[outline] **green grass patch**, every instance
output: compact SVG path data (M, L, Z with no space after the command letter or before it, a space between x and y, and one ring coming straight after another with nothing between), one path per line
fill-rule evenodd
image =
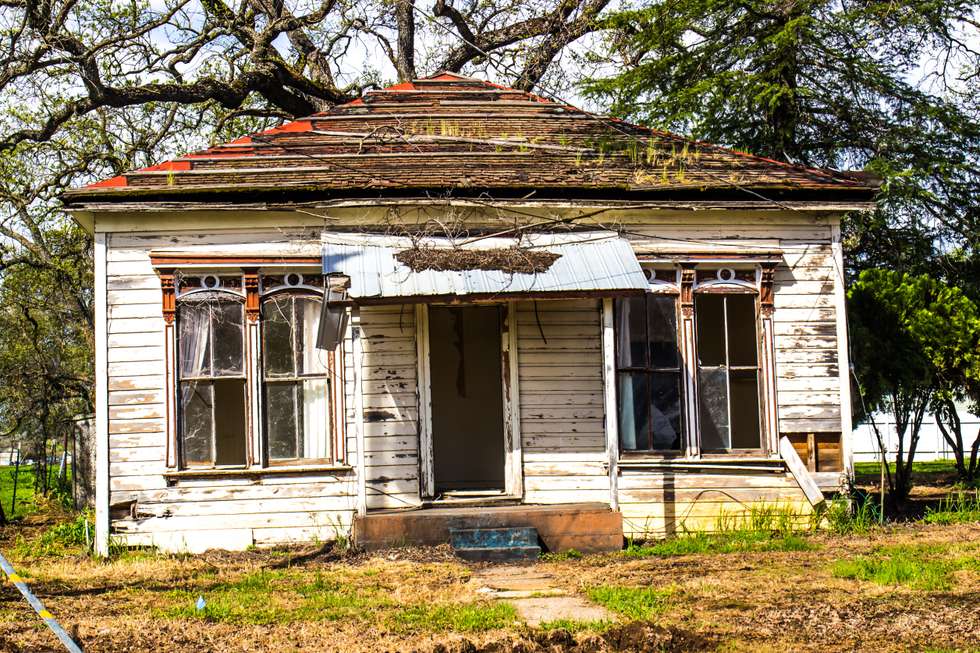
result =
M695 533L640 545L632 543L623 551L622 556L639 558L648 557L704 554L759 552L800 551L813 550L817 546L802 535L787 533L782 534L759 531L734 531L732 532L712 534L706 533Z
M47 528L38 538L29 541L21 539L17 543L15 550L19 555L35 557L46 556L61 556L80 553L86 551L94 535L94 516L89 509L77 514L71 519ZM86 527L89 531L86 538Z
M18 468L14 466L0 466L0 502L7 518L11 520L19 519L38 511L39 507L34 487L35 483L33 465L22 464ZM56 487L57 465L49 468L51 487ZM16 475L16 502L13 493Z
M669 605L671 597L675 592L674 588L657 589L648 587L609 586L599 586L588 589L587 594L590 600L632 620L648 620L655 614L664 611Z
M435 604L415 605L402 608L394 613L391 618L391 623L397 630L416 630L438 632L446 631L467 632L475 632L505 628L514 624L517 620L517 610L509 603L494 601L489 602L454 604Z
M960 490L941 500L935 508L928 507L923 519L926 523L945 525L960 523L967 523L980 522L980 491L968 491Z
M913 462L912 470L914 474L956 474L955 460L951 459L944 459L942 460ZM854 463L855 476L870 477L880 478L881 466L880 462L873 461L871 462L858 462ZM888 463L891 473L895 472L896 467L894 462Z
M546 631L563 630L573 633L586 632L594 632L601 633L613 626L614 622L607 620L584 621L568 619L559 619L539 624L539 628Z
M303 621L330 621L367 614L371 611L393 605L376 587L348 584L322 574L317 574L311 579L290 571L278 570L258 570L233 581L214 584L207 588L181 589L168 592L170 606L158 612L158 616L181 619L193 619L226 623L262 625ZM204 609L197 609L197 597L204 597Z
M928 591L947 590L953 586L953 573L965 569L980 570L980 559L975 554L963 557L953 557L953 552L946 548L925 546L918 547L899 546L881 548L871 554L839 561L833 565L832 572L835 577L869 581L882 585L906 586L915 589Z
M543 562L555 562L566 561L576 559L581 559L584 554L574 549L567 549L569 550L554 553L550 552L544 553L539 556L539 560Z

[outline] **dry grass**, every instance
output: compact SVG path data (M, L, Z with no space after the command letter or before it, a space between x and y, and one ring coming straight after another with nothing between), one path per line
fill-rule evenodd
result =
M904 526L851 536L815 535L806 550L709 552L641 557L614 555L556 558L537 564L567 590L614 607L620 621L598 627L570 622L533 630L519 623L506 604L485 602L470 582L472 567L448 557L442 549L339 558L327 551L310 549L172 556L145 553L127 554L105 563L80 556L19 557L13 560L54 613L84 642L87 651L198 651L555 650L606 651L629 650L838 651L978 650L980 643L980 570L972 562L980 558L980 524L958 524L942 526ZM0 592L0 651L57 651L56 643L8 584ZM914 564L944 564L941 583L893 582L875 576L875 570L888 567L897 553ZM849 562L867 567L870 573L841 574L841 567ZM15 534L5 532L1 545L9 552ZM199 613L193 605L203 595L209 608ZM39 526L26 536L39 537Z
M394 256L397 260L416 272L428 270L443 271L495 270L511 273L533 274L547 271L560 255L548 251L519 248L473 249L422 247L400 251Z

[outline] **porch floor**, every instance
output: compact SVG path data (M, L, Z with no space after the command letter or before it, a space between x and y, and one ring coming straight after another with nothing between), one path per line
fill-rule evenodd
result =
M449 529L499 528L506 527L533 527L537 530L546 551L555 552L573 549L585 553L620 550L623 544L622 516L606 504L598 503L576 503L578 504L534 505L429 507L412 510L385 511L373 512L354 518L354 537L357 545L369 551L398 546L437 545L450 542Z

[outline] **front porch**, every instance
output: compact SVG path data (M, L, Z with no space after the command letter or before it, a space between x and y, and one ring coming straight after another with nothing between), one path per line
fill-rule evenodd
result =
M557 552L573 549L583 553L603 552L621 550L624 540L621 514L602 503L578 503L554 505L488 505L457 507L431 507L412 510L394 510L373 512L354 518L354 538L356 545L370 551L407 544L432 546L450 542L450 529L480 529L514 527L531 527L537 530L546 551Z

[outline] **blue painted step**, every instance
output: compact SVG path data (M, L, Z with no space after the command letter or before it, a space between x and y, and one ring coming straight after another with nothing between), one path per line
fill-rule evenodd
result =
M461 529L450 529L451 543L456 554L466 560L485 561L498 561L520 559L536 559L541 551L538 541L538 534L536 528L526 527L514 527L511 528Z

